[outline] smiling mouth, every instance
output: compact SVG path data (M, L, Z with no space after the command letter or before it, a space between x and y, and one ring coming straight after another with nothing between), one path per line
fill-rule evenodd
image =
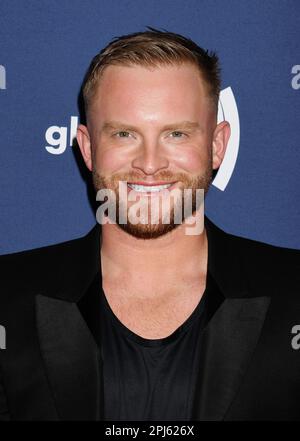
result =
M128 188L135 191L135 192L144 193L159 193L159 192L167 190L175 184L175 182L171 182L173 183L161 184L155 184L149 185L151 184L144 185L146 184L141 184L127 183Z

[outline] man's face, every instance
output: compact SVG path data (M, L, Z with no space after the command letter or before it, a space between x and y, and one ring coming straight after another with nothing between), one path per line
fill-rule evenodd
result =
M195 191L202 188L206 194L212 177L212 170L219 167L224 155L229 133L228 123L216 124L215 110L207 92L207 87L195 66L186 63L181 65L166 66L149 69L137 65L128 66L116 65L107 67L104 71L87 113L87 127L79 126L77 138L87 166L93 173L93 181L96 190L107 188L115 191L117 198L117 206L125 210L130 209L132 202L125 201L119 193L119 181L128 181L128 192L149 204L149 218L146 224L133 224L129 221L120 227L136 237L145 238L159 237L177 226L174 222L174 212L179 201L178 196L171 198L170 223L165 225L162 214L158 223L152 225L150 220L151 208L150 199L159 198L175 189L192 189L193 198L193 211L195 207Z

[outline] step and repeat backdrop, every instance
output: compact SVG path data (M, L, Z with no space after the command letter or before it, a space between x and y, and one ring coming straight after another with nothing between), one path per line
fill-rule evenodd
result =
M285 247L300 249L300 1L296 0L146 0L0 0L0 211L0 253L5 254L55 243L85 235L95 223L95 216L92 208L88 174L85 170L73 141L79 119L78 95L83 77L92 57L115 37L133 32L145 31L147 26L179 33L192 39L202 47L216 51L220 58L222 70L222 92L220 97L218 119L227 119L231 123L232 134L225 159L214 180L205 203L205 211L209 218L224 230L237 235Z

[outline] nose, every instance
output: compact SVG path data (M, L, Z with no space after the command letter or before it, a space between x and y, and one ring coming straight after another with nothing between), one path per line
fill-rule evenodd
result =
M153 142L144 142L140 149L139 153L132 162L132 168L137 169L146 175L153 175L160 171L169 167L169 162L168 158L164 155L162 151L162 147L157 143Z

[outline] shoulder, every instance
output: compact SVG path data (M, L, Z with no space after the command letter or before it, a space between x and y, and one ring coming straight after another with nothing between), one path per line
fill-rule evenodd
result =
M268 256L272 258L284 259L282 260L288 259L288 261L296 263L299 265L300 261L300 250L292 248L283 247L270 244L252 239L238 236L230 233L226 233L233 246L242 251L249 253L250 257L254 255L257 257L261 254L264 257Z
M252 239L239 236L225 231L211 222L212 221L208 221L213 228L216 234L222 238L236 253L246 255L249 260L254 258L259 261L268 257L273 261L277 260L284 264L292 263L299 266L300 262L300 250L292 248L282 247L270 244Z
M231 240L235 245L244 267L250 284L254 284L255 277L261 282L262 286L268 286L269 290L273 289L273 292L282 296L283 294L287 296L296 295L295 300L300 298L300 250L276 246L258 241L230 235Z
M246 238L227 233L230 240L234 246L242 252L246 253L249 259L256 260L257 262L267 264L266 259L269 259L271 263L279 263L284 266L293 265L297 266L300 270L300 250L291 248L277 246L248 238Z
M59 284L63 287L65 282L68 283L68 278L76 279L79 275L87 266L91 266L94 261L99 239L99 229L96 224L86 235L55 244L9 254L0 255L0 282L1 298L7 293L20 290L24 293L28 292L33 293L44 287L50 290L56 289Z
M212 243L210 248L213 254L215 262L215 266L222 269L223 279L227 278L227 284L231 284L229 279L236 279L241 281L241 285L247 286L251 292L256 293L260 291L261 295L264 292L271 294L282 293L300 295L300 250L276 246L248 238L242 237L229 233L207 220L207 224L209 232L208 238Z
M28 250L6 254L0 256L0 265L1 279L8 280L13 284L23 280L23 284L34 275L38 276L40 270L46 270L49 265L54 265L57 258L61 259L62 255L66 255L70 253L72 249L80 239L77 238L72 240Z

